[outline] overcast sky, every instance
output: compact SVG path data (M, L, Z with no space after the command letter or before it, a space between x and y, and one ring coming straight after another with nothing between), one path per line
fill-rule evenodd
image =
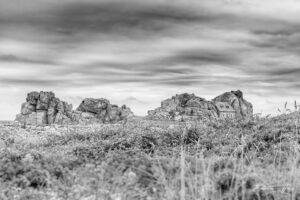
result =
M255 113L277 113L277 108L282 108L286 100L291 103L300 98L300 1L296 0L147 0L63 0L0 0L0 120L11 119L19 112L21 103L25 101L26 94L33 90L52 90L60 99L68 101L76 107L84 97L105 97L113 103L129 105L136 114L145 115L148 110L160 106L160 101L178 93L190 92L209 100L223 92L239 89L243 91L245 99L253 103Z

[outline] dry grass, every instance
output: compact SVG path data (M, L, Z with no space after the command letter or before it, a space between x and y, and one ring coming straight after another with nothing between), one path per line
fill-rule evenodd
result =
M300 199L300 182L299 113L295 112L272 118L257 118L251 121L226 121L178 123L167 121L162 122L139 119L130 120L125 124L78 126L60 126L21 129L21 127L8 123L0 124L0 199L68 199L72 200L79 199L89 200L104 199L110 200L141 199L151 200L162 199L171 200L175 199L186 200L199 199L203 200L226 199L268 200L275 199Z

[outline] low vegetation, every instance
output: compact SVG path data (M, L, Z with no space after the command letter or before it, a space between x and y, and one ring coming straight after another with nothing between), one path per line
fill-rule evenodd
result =
M163 199L167 200L180 199L193 200L200 199L211 200L218 199L229 200L233 199L260 200L287 199L300 200L300 148L299 124L300 114L296 112L272 118L256 118L250 121L244 121L234 120L177 122L167 121L154 121L143 119L128 120L126 124L103 124L84 126L65 126L33 127L22 128L12 123L4 122L0 125L0 199L34 199L38 200L47 199L94 200L98 199L111 200L130 200L139 199L152 200Z

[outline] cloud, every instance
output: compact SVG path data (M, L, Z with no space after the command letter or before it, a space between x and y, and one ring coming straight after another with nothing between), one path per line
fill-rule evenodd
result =
M10 54L8 55L0 55L0 62L18 63L22 63L37 64L47 64L51 65L56 64L54 61L46 60L37 60L25 58L15 56L15 55Z
M250 100L264 102L259 104L257 110L264 109L270 111L272 107L263 98L277 98L276 103L283 99L282 95L293 93L293 98L299 97L299 84L300 24L298 20L300 16L300 3L293 0L280 1L270 0L234 0L230 1L220 0L175 0L171 2L167 0L142 1L138 0L68 0L62 1L56 0L25 1L0 1L0 91L17 97L13 105L18 105L17 101L22 101L21 93L35 89L40 90L49 89L57 92L63 96L68 92L67 100L73 96L100 96L110 98L114 102L119 102L122 95L122 100L129 101L132 97L146 103L139 106L138 113L144 113L165 98L180 92L194 92L208 99L213 97L227 90L242 89ZM7 104L1 102L2 107Z
M23 38L25 37L14 32L13 28L18 26L28 32L28 27L43 34L33 39L49 42L69 43L75 40L79 43L82 42L90 41L90 37L86 36L100 35L105 39L116 37L126 38L127 37L136 39L149 37L152 35L156 35L164 31L168 32L179 24L194 22L210 21L215 19L215 15L209 15L205 12L196 11L186 6L182 7L164 3L151 3L136 1L90 1L86 2L78 1L70 1L66 3L42 3L36 4L29 0L29 4L33 5L33 9L28 8L23 10L18 10L14 7L10 7L11 12L7 12L3 7L4 14L1 15L0 26L5 27L7 30L12 29L11 31L7 31L7 35L12 34ZM52 35L48 39L44 34Z

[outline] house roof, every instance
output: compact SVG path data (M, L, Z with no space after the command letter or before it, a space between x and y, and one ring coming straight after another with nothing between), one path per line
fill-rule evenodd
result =
M231 105L229 103L225 102L215 102L215 104L217 108L218 111L221 112L235 112L235 111Z

